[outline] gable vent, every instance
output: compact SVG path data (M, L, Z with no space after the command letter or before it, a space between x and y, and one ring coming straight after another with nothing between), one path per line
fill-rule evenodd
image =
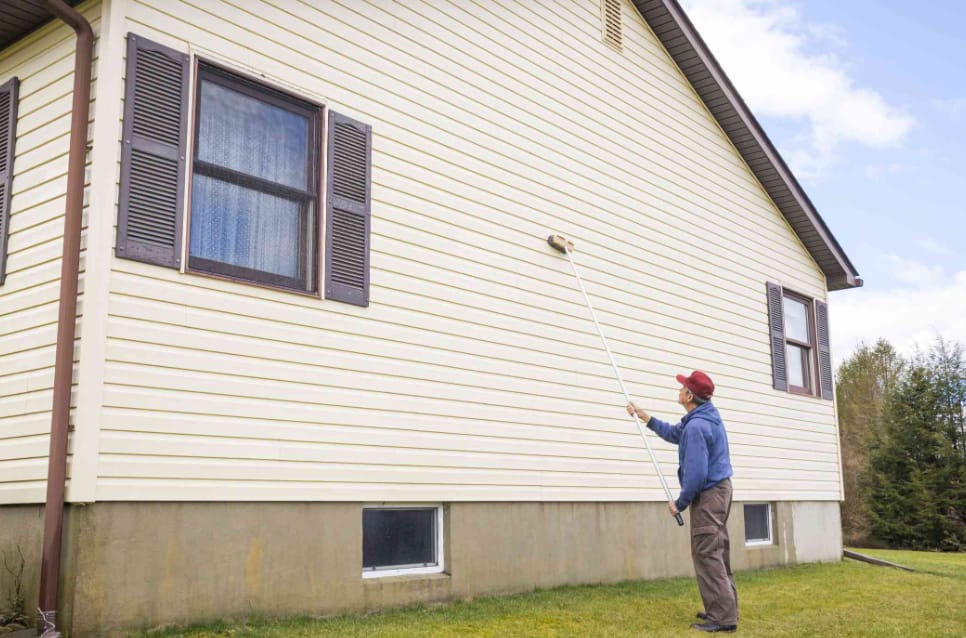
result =
M622 51L622 15L621 0L601 0L602 22L602 33L604 42L619 51Z

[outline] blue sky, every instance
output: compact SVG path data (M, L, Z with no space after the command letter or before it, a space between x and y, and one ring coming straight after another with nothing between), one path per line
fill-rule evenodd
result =
M829 297L834 356L837 361L848 355L859 341L886 337L904 353L929 344L937 334L966 344L966 176L966 42L960 35L966 16L966 3L947 0L918 3L860 0L683 0L688 14L804 187L809 196L867 283L863 289L834 293Z

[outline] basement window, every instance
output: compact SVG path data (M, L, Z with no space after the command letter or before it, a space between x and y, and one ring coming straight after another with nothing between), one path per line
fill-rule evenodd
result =
M744 511L745 537L746 545L750 546L757 545L768 545L772 543L771 505L767 504L744 504Z
M426 505L400 505L396 506L364 506L363 511L363 578L371 578L400 575L441 573L443 569L443 516L441 507Z

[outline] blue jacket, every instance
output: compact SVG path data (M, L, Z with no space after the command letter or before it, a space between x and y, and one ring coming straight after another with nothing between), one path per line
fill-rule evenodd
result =
M681 487L681 493L675 504L679 511L685 510L699 493L716 485L733 474L730 457L727 435L723 422L715 406L709 402L697 407L686 415L679 424L673 426L652 416L646 426L666 441L679 445L679 463L678 476Z

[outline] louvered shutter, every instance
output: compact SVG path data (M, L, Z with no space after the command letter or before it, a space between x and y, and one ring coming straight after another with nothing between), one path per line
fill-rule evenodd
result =
M19 82L18 78L13 78L0 86L0 285L4 283L6 272L7 250L12 192L11 193L15 147Z
M830 351L830 340L828 320L828 307L826 303L816 300L815 305L816 324L817 324L818 357L821 397L830 401L834 398L832 372L832 367Z
M117 256L180 269L186 163L187 106L189 87L188 55L182 53L129 33L117 245Z
M788 391L784 329L783 308L783 291L780 285L767 282L767 293L773 372L773 387L778 390Z
M328 134L325 267L325 298L362 306L369 305L369 274L371 167L371 127L334 112L330 112Z

